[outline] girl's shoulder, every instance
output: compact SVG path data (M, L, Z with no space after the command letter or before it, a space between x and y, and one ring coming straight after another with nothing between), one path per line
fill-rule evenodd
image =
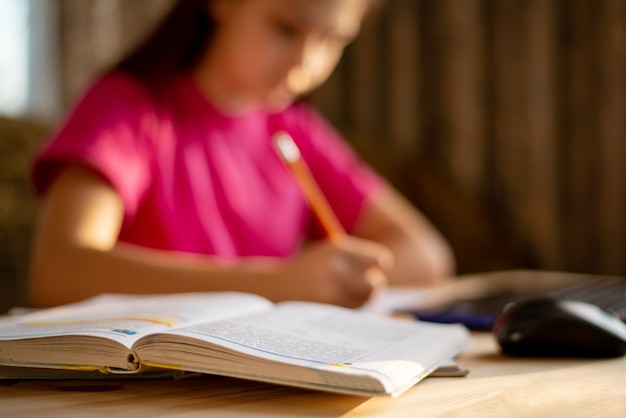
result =
M134 103L143 102L148 103L152 101L152 96L147 87L141 81L129 74L121 72L111 72L103 75L96 79L86 91L83 100L90 98L101 100L101 104L105 104L109 102L126 102Z
M135 129L146 125L146 121L152 121L158 116L159 100L141 81L129 74L121 72L112 72L103 75L96 79L85 91L82 96L76 103L66 119L67 123L87 127L91 130L104 129L119 126L129 126Z

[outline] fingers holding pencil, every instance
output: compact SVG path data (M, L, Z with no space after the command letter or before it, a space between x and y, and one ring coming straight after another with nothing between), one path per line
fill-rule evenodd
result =
M289 294L291 299L306 300L334 304L354 308L362 306L378 291L387 286L387 277L386 272L390 270L393 260L389 250L385 247L369 241L347 236L336 243L329 240L316 242L306 247L295 256L287 260L284 265L283 287Z
M392 270L394 263L394 257L392 252L386 247L378 243L353 237L349 237L337 245L341 252L345 260L352 263L352 267L356 277L361 280L364 280L371 288L372 293L387 286L388 282L387 274Z

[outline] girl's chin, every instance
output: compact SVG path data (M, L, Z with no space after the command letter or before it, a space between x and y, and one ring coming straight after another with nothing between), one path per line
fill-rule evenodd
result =
M282 102L268 102L265 106L266 111L270 112L271 113L280 112L284 110L290 106L293 102L294 101L284 101Z
M295 102L298 98L294 95L283 91L278 91L273 94L269 95L264 102L265 107L269 111L276 112L281 111L285 109Z
M261 111L271 113L277 113L282 111L289 107L296 100L292 98L279 98L274 97L272 98L268 98L264 100L258 100L253 102L249 102L245 105L240 106L235 109L231 109L228 113L235 116L244 114L251 112Z

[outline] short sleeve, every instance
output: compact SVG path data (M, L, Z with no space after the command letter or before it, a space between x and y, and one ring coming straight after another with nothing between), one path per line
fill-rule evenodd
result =
M136 79L120 74L107 75L95 83L86 93L73 110L65 122L37 156L33 164L32 175L33 184L38 194L44 194L62 169L67 165L74 164L82 165L91 169L108 181L120 195L124 203L127 216L133 216L137 209L150 184L153 144L151 134L155 129L154 107L147 92Z
M303 157L337 217L347 231L351 231L360 215L365 203L388 183L384 179L362 160L345 140L316 110L304 103L298 103L285 116L283 122L299 147Z

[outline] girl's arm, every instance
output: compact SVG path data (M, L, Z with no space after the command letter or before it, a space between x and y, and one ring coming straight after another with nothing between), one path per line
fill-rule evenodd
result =
M256 293L275 301L292 299L317 301L353 307L362 305L376 288L387 283L383 271L389 270L391 257L387 249L375 243L348 237L339 244L326 242L314 245L289 260L265 258L248 258L239 262L226 264L211 257L147 249L117 243L124 212L123 204L117 192L103 179L88 169L70 165L60 173L48 191L42 203L31 263L31 301L36 306L51 306L75 301L103 293L165 293L203 291L242 291Z
M370 199L353 232L356 236L382 244L391 250L394 255L395 261L393 269L388 274L389 284L402 285L429 285L438 283L453 275L455 271L455 262L453 253L448 243L420 212L396 191L391 188L385 188Z

